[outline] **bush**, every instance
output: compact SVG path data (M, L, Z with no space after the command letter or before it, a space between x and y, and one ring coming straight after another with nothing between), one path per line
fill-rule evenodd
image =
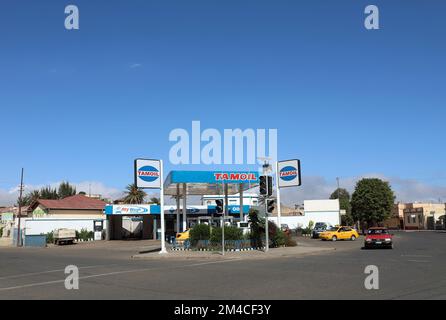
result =
M192 243L195 243L200 240L209 240L211 234L209 225L203 224L197 224L199 225L195 225L190 231L190 239Z
M86 241L90 239L94 238L94 233L93 231L89 231L85 229L81 229L81 231L80 232L76 231L76 237L77 239Z
M53 243L54 241L54 231L50 231L52 232L46 233L46 243Z
M297 242L293 239L292 238L290 235L286 235L285 238L285 246L290 247L292 247L297 246Z
M276 247L284 246L286 243L286 234L281 230L277 228L272 238L273 246Z
M240 229L236 227L232 226L225 226L224 228L224 232L225 240L242 240L243 238L243 231ZM218 228L213 228L212 231L210 239L213 244L221 243L222 237L222 228L220 227L216 227Z

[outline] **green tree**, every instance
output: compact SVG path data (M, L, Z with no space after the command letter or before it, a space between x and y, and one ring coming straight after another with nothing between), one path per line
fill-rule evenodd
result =
M386 219L390 217L394 202L395 197L389 183L377 178L365 178L357 182L351 201L352 213L353 218L356 220L367 223L367 226L374 226Z
M346 214L341 216L341 224L344 225L352 225L354 224L354 220L351 211L350 195L348 191L346 189L342 188L338 188L330 195L330 199L339 199L340 207L341 210L345 210Z
M129 184L126 188L125 196L123 200L125 204L141 204L144 202L144 198L148 195L142 190L138 189L136 185L134 184Z
M76 195L76 188L69 184L69 182L63 182L65 181L61 182L58 188L58 195L59 199L62 199L71 196Z
M47 186L42 188L41 188L40 192L39 190L40 199L46 199L55 200L59 199L57 189L54 189L49 186Z

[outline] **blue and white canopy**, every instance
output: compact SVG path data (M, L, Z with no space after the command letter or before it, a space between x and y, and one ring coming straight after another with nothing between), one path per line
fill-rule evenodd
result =
M177 195L177 186L184 184L187 186L187 194L192 195L215 194L223 194L223 185L227 183L229 194L234 194L239 192L239 188L241 185L244 191L257 186L259 182L259 173L256 171L171 171L165 180L164 185L164 194L171 195Z

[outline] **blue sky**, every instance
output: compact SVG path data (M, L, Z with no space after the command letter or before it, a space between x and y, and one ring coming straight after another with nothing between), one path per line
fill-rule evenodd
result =
M432 187L433 198L446 196L446 174L444 169L445 76L446 26L444 1L282 1L210 0L166 1L39 1L3 0L0 5L0 101L2 138L0 142L0 189L6 192L18 184L20 168L25 167L27 185L40 185L66 180L78 183L86 181L100 182L111 188L121 189L132 180L132 161L141 156L167 159L172 143L168 141L169 132L175 128L190 129L192 120L200 120L203 128L278 128L278 158L285 159L299 157L302 161L303 177L322 178L330 187L336 176L347 179L371 173ZM78 5L80 12L80 31L64 30L64 7L69 4ZM373 3L380 8L380 30L369 31L364 28L364 7ZM166 170L185 168L172 166L166 160ZM207 167L198 165L186 168L201 170Z

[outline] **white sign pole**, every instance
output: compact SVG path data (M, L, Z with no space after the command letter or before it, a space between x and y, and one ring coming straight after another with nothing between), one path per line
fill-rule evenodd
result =
M164 185L163 180L163 160L160 160L160 179L161 183L160 194L160 205L161 225L161 249L160 254L167 254L166 246L165 241L165 227L164 206Z
M275 178L277 198L277 215L278 221L277 219L278 225L278 227L281 228L281 206L279 180L279 163L277 160L276 165L276 169Z

